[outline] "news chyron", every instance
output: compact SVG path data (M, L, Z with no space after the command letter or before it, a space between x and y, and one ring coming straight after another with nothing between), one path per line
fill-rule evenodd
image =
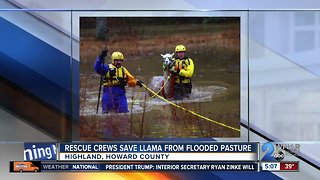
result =
M248 142L247 143L241 142L218 142L210 141L196 142L148 141L130 142L132 141L118 142L115 141L111 142L104 142L88 143L84 142L62 143L57 144L53 143L25 143L24 150L24 161L20 161L10 162L10 172L68 172L111 171L190 171L258 171L258 153L259 147L258 143Z

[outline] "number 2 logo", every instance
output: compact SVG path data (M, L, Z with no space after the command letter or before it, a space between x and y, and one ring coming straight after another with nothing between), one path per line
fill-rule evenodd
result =
M266 153L261 160L262 161L275 161L275 159L272 155L272 154L274 151L274 147L272 143L265 143L264 145L263 143L262 150L263 152L267 152Z

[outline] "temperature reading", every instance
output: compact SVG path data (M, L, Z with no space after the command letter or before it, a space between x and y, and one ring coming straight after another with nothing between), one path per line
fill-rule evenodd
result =
M283 171L298 171L299 167L299 166L298 162L281 162L280 165L280 170Z
M289 170L293 168L295 164L293 164L289 163L291 164L287 163L285 165L285 169Z

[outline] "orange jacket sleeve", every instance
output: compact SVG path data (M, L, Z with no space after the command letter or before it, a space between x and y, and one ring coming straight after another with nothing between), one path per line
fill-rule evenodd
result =
M125 67L124 70L125 72L128 85L128 86L133 87L135 87L137 85L137 81L129 72Z

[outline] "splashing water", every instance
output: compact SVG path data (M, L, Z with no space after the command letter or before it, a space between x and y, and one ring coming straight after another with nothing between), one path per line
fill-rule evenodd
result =
M153 110L161 109L163 105L167 105L170 104L155 96L150 99L153 94L146 92L139 92L132 88L127 88L127 92L126 94L129 107L129 113L142 113L143 111L147 112ZM176 100L172 100L170 101L176 104L185 103L196 103L212 101L212 98L218 95L225 93L227 90L227 88L223 86L204 86L202 87L194 87L188 99ZM96 108L97 97L98 91L92 91L88 92L89 98L87 103L91 105L80 111L82 116L89 116L94 115L96 111L95 106ZM156 92L161 88L161 81L163 80L163 76L155 76L151 79L151 83L147 86ZM102 116L106 115L99 111L98 116ZM114 115L114 113L109 113L109 115ZM143 107L145 102L145 108Z

